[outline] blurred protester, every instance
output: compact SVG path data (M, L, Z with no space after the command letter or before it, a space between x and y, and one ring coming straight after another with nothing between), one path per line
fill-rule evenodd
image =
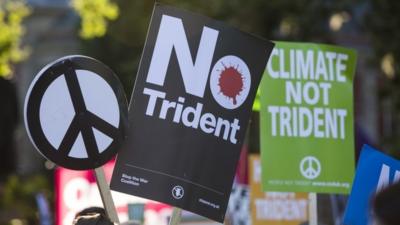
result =
M400 182L396 183L388 187L377 193L372 202L372 209L375 221L375 225L400 225Z
M114 224L108 217L105 212L104 208L98 207L89 207L77 213L74 219L73 224L74 225L114 225Z
M107 216L104 208L98 207L90 207L81 211L76 214L73 223L73 225L114 225L114 224ZM140 222L131 220L121 223L121 225L140 225Z
M121 225L140 225L142 224L138 221L134 220L131 220L121 223Z
M9 80L5 79L0 76L0 156L0 163L1 167L0 174L0 183L4 182L7 177L10 173L15 172L16 166L15 158L16 158L15 152L14 141L14 131L17 125L18 119L18 112L17 97L16 88L14 84Z

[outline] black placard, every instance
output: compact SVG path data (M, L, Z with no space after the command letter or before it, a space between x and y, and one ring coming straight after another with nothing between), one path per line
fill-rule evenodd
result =
M154 11L129 108L130 128L127 141L118 156L111 183L110 189L166 203L204 216L220 222L224 219L235 171L257 88L274 44L245 33L212 19L168 6L156 5Z

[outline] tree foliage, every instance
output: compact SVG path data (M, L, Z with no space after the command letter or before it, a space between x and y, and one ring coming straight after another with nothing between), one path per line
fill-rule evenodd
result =
M6 220L17 218L23 219L23 224L39 224L37 212L37 204L35 196L40 193L44 194L47 198L51 198L50 187L50 183L48 179L44 176L39 175L28 177L21 177L14 175L10 175L4 185L0 191L2 197L0 200L0 210L5 213L6 216L0 220L0 225L7 224L11 224L11 222Z
M400 133L400 40L400 17L398 13L400 10L400 1L384 0L370 0L370 9L368 12L365 22L368 35L371 39L375 55L373 62L375 67L381 67L382 71L386 76L380 78L380 97L383 102L390 103L390 108L384 110L389 111L384 115L386 118L391 118L390 123L385 125L384 129L390 132L384 132L382 143L385 149L388 149L391 154L400 159L400 141L399 137Z
M98 37L102 37L106 33L108 20L114 20L118 17L119 13L119 9L116 4L112 3L107 0L72 0L71 4L73 8L79 15L81 19L81 25L80 36L84 39L89 39Z
M350 0L325 1L317 0L250 0L246 1L234 0L198 0L194 1L180 0L160 0L160 4L165 4L203 14L215 19L223 21L240 29L271 40L285 40L308 41L330 42L329 17L335 12L348 9ZM115 0L120 9L120 14L117 20L110 22L109 26L104 37L82 42L84 53L102 61L111 67L117 74L123 82L127 95L131 92L149 24L154 3L153 1Z
M393 71L392 78L399 79L400 71L400 41L399 43L400 35L400 16L396 16L400 9L400 1L384 0L371 0L369 13L366 18L366 26L368 33L371 38L372 42L372 46L375 50L377 63L380 63L385 56L390 56L391 60L393 64Z
M0 3L0 76L10 76L12 73L11 65L15 63L20 62L28 56L28 49L21 46L21 40L25 32L22 22L30 13L30 11L23 0L1 0Z

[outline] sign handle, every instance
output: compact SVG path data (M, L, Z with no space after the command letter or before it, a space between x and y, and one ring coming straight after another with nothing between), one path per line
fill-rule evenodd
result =
M104 207L106 211L107 215L112 222L119 224L119 220L113 200L111 194L111 192L106 181L104 172L101 166L100 168L95 168L95 174L97 183L101 197Z
M169 225L179 225L181 219L181 215L182 209L175 207L173 207L173 210L172 215L170 220Z
M309 225L318 225L318 218L317 201L317 194L315 193L309 193Z

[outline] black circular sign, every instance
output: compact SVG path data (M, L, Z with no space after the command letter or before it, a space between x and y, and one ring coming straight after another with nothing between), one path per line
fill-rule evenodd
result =
M45 157L56 164L70 169L79 170L93 169L101 166L111 159L118 151L125 136L128 122L127 111L127 101L120 81L110 68L95 59L84 56L75 55L61 58L49 64L38 73L31 84L25 99L24 116L27 131L31 140L39 152Z

